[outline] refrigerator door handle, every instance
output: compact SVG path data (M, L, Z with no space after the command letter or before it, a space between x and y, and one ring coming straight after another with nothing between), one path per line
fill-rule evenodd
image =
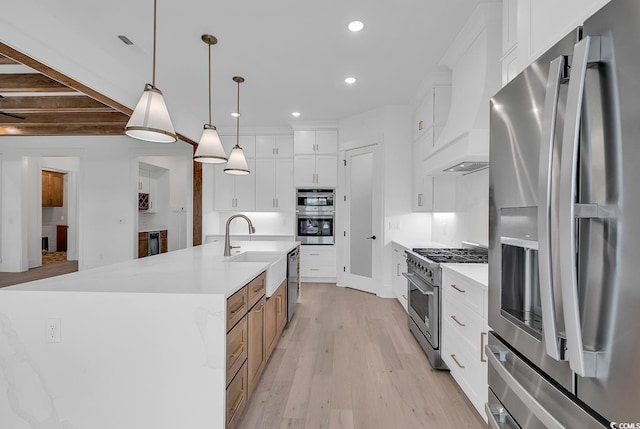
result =
M573 371L583 377L595 377L597 373L597 364L602 352L588 352L584 350L580 311L580 301L578 293L576 250L576 208L575 199L577 184L578 152L582 110L587 68L590 62L599 62L600 50L600 38L587 36L575 45L572 67L568 90L561 159L559 217L558 221L560 238L559 245L561 270L560 275L567 344L570 366Z
M527 405L532 414L549 429L564 429L565 427L546 409L539 403L537 399L526 390L502 363L507 362L507 356L512 353L506 348L500 345L486 345L485 350L489 366L493 368L504 381L511 390L521 401Z
M551 62L548 76L542 122L542 130L540 146L538 202L539 283L540 287L540 299L542 314L543 335L547 354L557 361L563 359L564 351L563 341L560 337L558 329L553 287L551 247L551 200L552 166L556 124L560 87L565 67L565 56L560 56Z

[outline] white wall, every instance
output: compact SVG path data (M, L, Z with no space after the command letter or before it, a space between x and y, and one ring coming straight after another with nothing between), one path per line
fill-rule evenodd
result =
M489 186L489 170L487 169L456 178L456 201L455 212L449 213L432 213L432 241L449 246L459 247L462 241L469 241L488 246L488 220Z
M2 261L0 271L25 271L28 267L28 219L33 210L40 212L40 202L31 198L34 192L30 187L39 182L39 178L33 181L33 169L29 168L29 159L51 156L79 156L78 205L78 251L79 268L84 269L113 263L137 257L137 161L139 156L175 156L177 165L182 165L183 174L176 185L176 192L186 204L187 236L187 245L191 246L192 204L192 149L188 144L180 142L172 145L161 145L137 141L124 136L66 137L16 137L4 136L0 142L0 153L2 157L2 244ZM40 248L40 237L36 246Z
M344 151L376 143L381 144L382 167L380 173L383 177L382 193L383 203L382 227L383 232L379 245L383 247L383 261L373 261L380 282L378 296L393 297L391 265L392 250L390 243L394 238L406 236L423 236L426 241L430 234L428 216L411 216L412 178L412 161L411 157L412 147L411 124L412 113L410 106L384 106L340 121L339 138L339 151L344 158ZM338 266L343 265L345 245L344 240L338 235L336 239L338 260ZM344 195L344 174L338 174L343 179L339 182L338 195ZM338 270L338 283L344 285L344 278L340 275L342 271Z

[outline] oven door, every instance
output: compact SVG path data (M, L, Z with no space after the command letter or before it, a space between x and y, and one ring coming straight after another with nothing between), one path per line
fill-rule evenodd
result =
M309 214L299 213L297 217L297 241L299 241L303 244L334 244L334 217L333 213L329 214Z
M297 211L334 211L334 193L333 189L298 189L297 196Z
M410 316L433 348L437 350L439 346L439 288L431 284L426 282L410 270L408 273L402 273L408 280L408 308Z

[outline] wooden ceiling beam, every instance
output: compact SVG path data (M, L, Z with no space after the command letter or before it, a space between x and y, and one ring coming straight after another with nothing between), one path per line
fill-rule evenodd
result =
M0 125L19 125L23 126L32 125L63 124L101 124L122 123L126 125L129 118L125 115L119 112L90 112L88 113L33 113L21 115L26 119L21 119L0 114Z
M116 123L112 124L91 125L83 124L52 124L30 125L0 125L0 136L59 136L90 135L122 135L124 127L127 123Z
M5 44L0 41L0 54L12 59L33 69L44 75L61 83L100 102L114 109L130 116L134 110L126 106L61 73L42 63Z
M21 93L56 92L74 92L76 91L48 77L38 73L23 74L19 73L10 73L8 74L0 74L0 93Z
M112 112L115 110L103 104L98 101L83 95L76 96L40 96L36 97L20 96L0 98L0 111L23 114L38 112Z
M0 65L12 65L19 64L18 62L12 59L0 54Z

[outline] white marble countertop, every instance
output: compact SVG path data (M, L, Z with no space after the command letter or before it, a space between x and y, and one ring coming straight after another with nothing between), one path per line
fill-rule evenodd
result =
M442 268L464 276L487 288L488 286L488 264L482 263L444 263L439 265Z
M203 245L92 269L3 288L0 292L29 291L84 292L119 293L186 294L222 294L227 298L266 269L269 264L260 262L227 262L222 253L222 247L216 243ZM300 242L262 241L260 242L234 242L233 245L239 245L240 249L233 249L235 254L249 251L285 254L297 247Z
M139 228L138 231L139 232L151 232L167 230L169 229L165 226L161 225L157 226L155 226Z

